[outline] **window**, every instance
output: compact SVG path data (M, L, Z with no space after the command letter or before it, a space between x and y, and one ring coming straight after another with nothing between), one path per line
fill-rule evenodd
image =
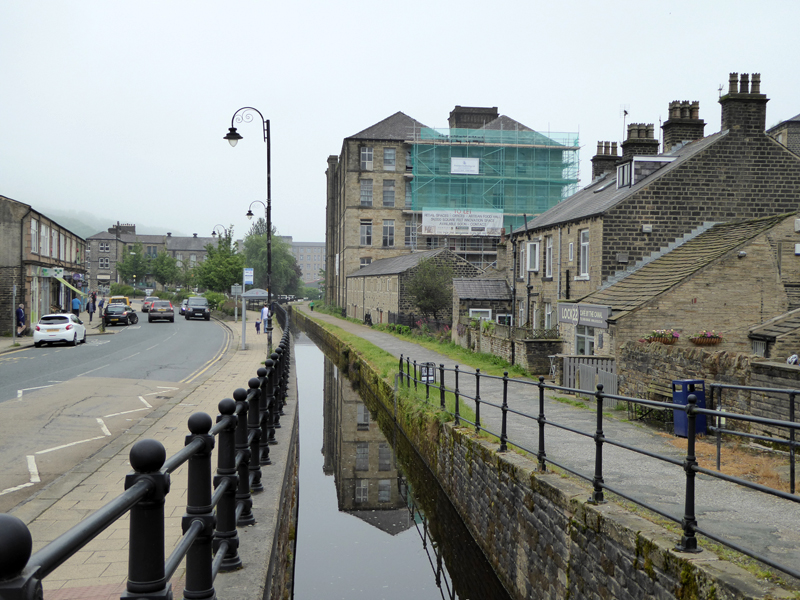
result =
M45 256L50 256L49 246L50 240L50 233L49 226L43 224L41 225L40 240L40 255Z
M549 301L544 304L544 329L552 329L552 305Z
M183 265L183 258L182 254L179 253L175 255L176 261L177 266L180 267Z
M389 171L395 171L396 163L396 148L384 148L384 170Z
M509 314L496 314L496 321L498 324L510 326L513 324L513 315ZM520 309L522 306L520 303Z
M412 185L410 180L405 181L405 207L412 207Z
M570 242L568 246L568 260L571 264L574 260L574 246L573 242Z
M527 258L527 271L531 271L538 272L539 268L539 241L527 242L526 247L525 255Z
M617 189L624 187L629 187L631 184L631 162L627 162L627 163L617 166Z
M525 267L526 263L525 256L525 250L524 245L521 245L519 252L519 278L521 279L525 277L526 268Z
M35 253L39 253L40 250L39 245L39 224L38 220L32 219L31 222L31 252Z
M483 320L491 320L492 316L492 312L491 309L470 309L469 314L470 318L477 318Z
M110 246L108 242L100 242L99 245L99 251L102 252L109 252L110 250Z
M548 235L545 239L545 277L553 277L553 272L552 268L553 264L553 237Z
M62 260L68 260L68 256L66 250L66 238L63 233L59 237L59 258Z
M594 327L579 325L576 328L576 354L581 355L594 355Z
M364 503L368 501L368 479L360 479L356 481L354 495L354 499L355 503Z
M196 263L197 261L197 255L195 254L190 254L190 264L193 268Z
M383 180L383 207L395 207L395 180Z
M415 223L411 220L405 220L405 246L412 248L416 247L417 235L417 229Z
M357 430L368 430L370 422L370 414L366 406L362 403L358 403L357 408Z
M392 458L392 451L388 443L381 443L379 446L379 464L378 471L386 471L391 470Z
M361 170L371 171L373 168L373 147L361 147L360 152L360 162Z
M360 182L360 202L361 206L372 206L373 202L373 179L361 179Z
M59 258L58 254L58 250L59 246L58 243L59 235L57 230L53 229L51 231L51 245L50 247L53 258Z
M365 246L372 246L372 220L361 220L360 225L360 245Z
M589 277L589 229L584 229L579 232L580 247L579 264L579 273L581 277Z
M369 469L369 442L356 442L356 459L355 470L360 471L365 471Z
M104 269L109 269L110 267L110 259L107 257L101 257L99 260L99 268Z
M412 163L412 153L410 148L406 148L406 171L409 172L413 170Z
M361 257L360 260L360 268L363 268L371 264L371 257Z
M394 247L395 224L395 220L383 220L383 234L382 247Z
M391 501L391 484L390 480L386 479L384 480L378 480L378 501L386 503Z
M518 322L521 324L525 323L525 301L523 300L519 300L518 303Z

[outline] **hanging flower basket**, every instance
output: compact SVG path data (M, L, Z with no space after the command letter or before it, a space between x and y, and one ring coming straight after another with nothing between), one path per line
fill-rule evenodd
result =
M645 339L650 342L656 342L668 345L673 345L678 341L680 333L671 329L669 330L653 330Z
M714 345L719 344L722 340L722 336L713 331L704 330L689 338L693 344L702 346L709 345Z
M667 345L672 345L677 342L678 338L674 337L669 337L655 336L648 339L652 342L656 342Z

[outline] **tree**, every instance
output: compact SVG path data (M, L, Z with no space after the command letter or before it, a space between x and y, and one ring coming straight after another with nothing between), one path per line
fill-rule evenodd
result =
M137 242L125 252L122 260L117 263L117 270L121 278L126 281L130 281L134 279L134 275L141 283L149 272L150 260L144 253L142 242Z
M210 290L218 292L225 292L229 290L231 285L241 282L243 270L245 266L245 255L238 253L238 244L232 241L234 228L230 227L225 235L219 237L217 244L209 244L205 246L207 254L205 260L194 267L194 274L198 285Z
M452 283L453 275L452 268L441 264L432 259L422 259L409 278L406 288L408 292L414 299L415 304L422 314L431 316L435 319L452 304Z
M271 236L272 272L272 295L298 295L301 291L301 270L292 253L290 245L278 236L275 227ZM257 287L268 289L268 236L265 232L247 236L244 241L247 264L254 268L254 282Z
M177 260L165 251L161 251L155 258L151 260L151 273L156 281L163 286L169 283L173 283L178 280L180 272L177 264Z
M263 218L258 218L253 224L250 229L246 236L246 237L257 236L265 235L268 231L266 220ZM274 231L274 225L273 228Z

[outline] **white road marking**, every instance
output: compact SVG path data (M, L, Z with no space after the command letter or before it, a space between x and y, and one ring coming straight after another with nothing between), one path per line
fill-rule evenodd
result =
M17 398L21 398L22 397L24 392L29 391L51 387L53 387L51 385L47 385L45 386L41 386L29 388L26 388L18 390L17 394Z
M29 487L33 485L33 483L27 483L20 485L0 491L0 496L22 489Z
M160 389L171 390L177 390L180 388L175 387L159 386L156 387Z
M27 455L28 468L30 475L30 483L37 483L41 481L39 475L38 469L35 460L35 456L31 455Z
M141 353L139 352L137 352L121 360L126 360L135 356Z
M99 436L58 446L51 448L35 452L37 455L59 450L80 444L91 441L99 440L100 439L104 439L105 436Z
M106 436L111 436L112 434L111 433L106 426L101 418L97 418L97 421L101 428L101 430L104 434Z
M78 375L77 377L80 377L96 371L104 368L110 366L110 362L109 364L101 366L91 370Z
M151 406L142 396L139 396L140 401L148 408L152 408L152 404Z
M105 415L103 418L107 418L114 417L131 413L147 410L146 408L142 408L138 409L135 409L127 411Z

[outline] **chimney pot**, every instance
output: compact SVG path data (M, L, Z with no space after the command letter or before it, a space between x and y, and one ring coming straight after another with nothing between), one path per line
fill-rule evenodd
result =
M198 237L198 234L197 233L193 233L193 237L196 238Z
M729 78L729 94L733 94L738 93L738 73L730 73Z
M741 94L745 94L749 93L749 74L743 73L740 78L740 84L739 91Z
M691 103L690 112L690 118L695 120L699 119L699 101L695 101Z
M599 155L604 154L603 149L603 142L599 141L597 143L597 149L596 154Z
M760 73L753 73L751 83L751 93L756 94L760 94Z
M616 157L618 155L617 146L617 142L612 142L611 145L611 154Z

